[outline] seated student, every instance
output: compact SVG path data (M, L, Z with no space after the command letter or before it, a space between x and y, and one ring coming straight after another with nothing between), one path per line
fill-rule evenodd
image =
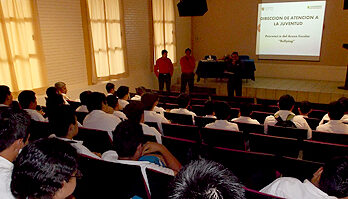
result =
M93 153L87 148L83 145L83 141L73 140L73 139L78 133L78 125L76 116L74 111L68 106L62 106L62 107L56 110L55 111L49 118L49 123L51 131L49 132L55 133L49 136L51 137L55 137L64 141L68 141L77 151L80 154L82 154L93 158L100 159L101 154Z
M321 167L314 173L313 177L310 181L306 179L303 183L296 178L288 177L282 177L277 179L273 182L261 190L259 191L261 192L284 198L291 199L323 199L344 198L348 197L348 157L336 158L328 162L322 167Z
M126 115L122 112L121 113L120 108L117 97L113 95L109 95L106 97L107 105L110 107L114 110L113 115L114 115L119 118L119 119L123 121L128 119Z
M143 103L145 111L144 112L144 121L147 122L157 122L159 128L161 132L163 132L162 125L162 123L171 123L164 117L165 116L154 111L154 106L155 108L158 103L158 101L159 99L157 94L150 93L146 93L142 96L141 101Z
M205 102L204 107L204 111L206 115L204 117L208 118L212 118L216 119L215 113L215 109L214 104L212 101L209 100Z
M340 120L344 122L348 123L348 98L344 97L341 97L341 98L337 100L342 104L344 112L344 114L342 118ZM326 114L326 116L325 114L319 124L320 125L325 123L329 121L330 119L328 114Z
M135 96L130 99L136 101L141 101L141 99L142 95L146 93L146 88L142 86L135 89L136 90L136 94Z
M308 118L308 115L312 112L311 103L307 101L303 101L299 104L298 111L301 117L302 116L304 118Z
M79 98L80 97L81 106L79 106L76 110L76 112L83 112L88 113L87 104L88 97L92 92L88 90L89 91L84 91L81 93L80 94Z
M111 114L107 113L108 111L108 107L106 104L106 99L105 94L97 92L93 92L93 94L92 92L88 98L87 105L87 106L89 113L84 119L83 122L83 127L93 129L101 130L106 131L108 132L111 139L113 139L113 137L112 132L121 121L119 118Z
M114 84L109 82L109 83L106 84L106 86L107 96L111 95L115 95L115 85Z
M192 161L187 165L176 175L169 194L169 199L238 199L245 199L245 192L237 177L230 171L222 165L218 163L203 159Z
M61 199L70 197L76 187L76 180L80 175L78 171L78 166L76 149L66 142L55 138L46 138L35 141L26 146L18 156L14 163L11 186L11 191L16 198L31 199L35 198L38 199Z
M12 94L8 86L2 85L0 85L0 109L9 108L10 104L11 105L13 97L12 98Z
M118 96L118 102L120 106L120 110L123 110L124 107L130 103L127 101L129 98L129 87L125 86L121 86L117 89L116 94L117 98Z
M241 102L240 107L239 117L237 118L232 119L233 122L244 123L256 124L260 124L257 120L253 119L252 120L250 116L252 112L252 107L250 103L242 103Z
M63 82L57 82L56 84L55 82L55 87L57 90L59 95L60 94L62 95L64 100L64 104L68 105L69 104L68 101L70 101L69 97L66 95L67 91L68 91L65 83Z
M144 135L151 135L156 137L156 141L161 144L162 144L161 134L153 127L149 127L148 125L144 124L144 107L142 103L140 102L133 102L129 104L124 108L124 113L127 115L128 119L129 120L134 122L135 123L140 123L142 126L142 128Z
M3 199L13 199L13 197L10 188L11 176L13 168L13 162L16 158L22 148L27 144L29 136L28 128L30 123L30 116L24 111L20 111L16 112L10 109L0 111L0 198Z
M328 114L330 119L327 123L319 125L316 130L318 131L334 133L341 134L348 134L348 125L343 123L343 121L339 120L343 117L344 113L343 106L339 101L334 101L336 102L331 102L329 105L329 112Z
M178 99L178 103L179 109L173 109L169 112L174 113L189 115L192 115L193 120L196 115L194 112L188 110L187 108L190 106L191 100L190 96L187 94L182 93L182 94L179 95L177 99Z
M18 97L19 102L22 108L23 109L29 114L32 120L44 122L48 120L44 118L43 115L36 110L37 104L36 95L35 97L35 92L34 92L30 90L25 90L21 92Z
M281 96L278 102L279 111L274 114L275 115L268 116L265 118L264 125L264 131L266 134L268 130L268 126L280 126L297 128L304 129L308 129L307 137L309 140L312 136L312 131L306 120L302 117L294 114L292 111L294 107L295 103L295 101L293 97L289 95L285 95Z
M218 129L235 131L239 131L238 125L235 123L228 122L228 120L230 116L230 106L225 102L216 102L215 105L215 111L217 119L215 122L208 124L204 127L209 128Z

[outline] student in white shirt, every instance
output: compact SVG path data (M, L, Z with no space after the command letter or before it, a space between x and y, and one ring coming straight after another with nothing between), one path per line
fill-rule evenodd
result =
M337 100L342 104L344 112L344 114L342 118L340 120L343 122L348 123L348 98L344 97L342 97ZM326 114L326 116L325 114L319 124L320 125L321 125L329 121L330 119L328 114Z
M113 83L109 82L108 84L107 82L105 89L106 87L107 95L107 96L111 95L115 95L115 85Z
M81 93L80 94L79 99L80 97L81 106L79 106L76 110L76 112L83 112L88 113L87 104L88 97L92 92L88 90L89 91L84 91Z
M27 130L29 126L30 122L30 116L26 112L22 111L16 112L10 109L0 111L0 114L0 169L0 199L14 199L10 189L11 178L13 167L13 162L23 147L28 143L29 133Z
M109 108L106 104L106 99L105 94L97 92L94 92L89 96L87 106L89 113L85 118L83 122L83 127L87 128L100 130L105 131L107 131L112 141L113 138L112 133L112 132L121 121L120 119L112 114L113 110L111 108L111 115L109 111L110 107Z
M32 120L43 122L47 121L48 120L44 118L43 115L36 110L37 102L37 100L34 92L30 90L25 90L21 92L18 97L18 100L22 108L23 109L29 114Z
M339 101L334 101L336 102L331 102L329 105L329 113L328 113L330 120L326 123L318 126L316 130L318 131L334 133L341 134L348 134L348 124L344 124L340 119L343 117L344 113L344 109L342 105Z
M136 94L135 96L130 99L136 101L141 101L141 99L142 95L146 93L146 88L142 86L135 89L136 90Z
M117 97L113 95L109 95L106 97L107 105L110 107L114 110L113 115L114 115L119 118L119 119L123 121L128 119L126 115L121 111L120 110L120 106L119 106Z
M292 111L294 107L295 103L295 101L293 97L289 95L284 95L282 96L281 96L278 102L278 106L280 110L273 115L268 116L265 118L264 125L264 131L266 134L268 130L268 126L280 126L291 127L295 128L306 129L308 130L307 137L309 140L312 136L312 131L306 120L302 117L294 114Z
M4 85L0 85L0 106L1 110L3 108L8 108L12 103L13 97L11 92L8 86Z
M129 98L129 87L125 86L121 86L117 89L116 94L117 98L118 96L118 102L120 106L120 110L123 110L124 107L130 103L127 101Z
M194 117L197 115L193 112L188 110L187 108L190 106L191 100L190 96L187 94L183 93L179 95L177 99L178 99L178 104L179 108L177 109L173 109L169 112L174 113L189 115L193 115L192 116L194 122Z
M67 106L69 103L67 102L71 100L70 99L67 95L67 91L68 91L65 83L63 82L57 82L55 83L55 87L57 90L59 95L60 94L63 96L64 102Z
M312 111L311 103L307 101L304 101L300 102L298 109L299 115L300 116L302 116L304 118L308 118L308 116Z
M250 116L252 112L252 107L250 103L241 103L240 106L240 110L239 115L241 115L237 118L232 119L233 122L242 123L256 124L260 124L257 120L253 119L252 120Z
M230 116L230 106L225 102L216 102L215 105L215 111L217 119L215 122L208 124L205 127L207 128L218 129L235 131L239 131L238 125L235 123L228 122L228 120Z
M204 107L204 111L206 115L204 117L208 118L212 118L216 119L215 112L215 106L213 102L209 100L205 102Z
M336 158L328 162L322 167L317 170L314 174L312 180L305 180L302 184L302 182L295 178L289 177L282 177L277 179L273 182L264 188L259 191L261 192L273 195L284 198L291 199L329 199L344 198L348 197L348 157L342 157L340 158Z

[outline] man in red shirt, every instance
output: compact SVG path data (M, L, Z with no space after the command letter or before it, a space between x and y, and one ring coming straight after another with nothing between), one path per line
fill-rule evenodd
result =
M154 67L154 71L159 81L159 90L162 91L163 91L164 85L165 82L166 84L166 88L167 92L170 92L171 82L171 77L173 74L173 65L170 59L168 58L167 57L168 51L166 50L162 50L162 57L156 60L156 63Z
M188 84L189 88L189 93L192 93L194 85L194 75L195 63L195 59L192 55L191 57L191 50L192 49L188 48L185 50L185 54L187 54L181 58L180 61L181 69L182 73L181 78L181 93L185 93L186 88L186 84Z

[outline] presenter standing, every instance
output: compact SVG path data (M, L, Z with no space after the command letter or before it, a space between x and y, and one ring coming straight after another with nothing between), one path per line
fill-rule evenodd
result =
M167 92L170 92L171 82L171 77L173 74L173 66L172 61L168 58L167 57L168 51L166 50L162 50L162 57L156 60L156 63L154 67L154 71L156 76L157 76L159 83L159 90L162 91L163 91L164 86L164 82L166 84L166 88Z
M231 61L227 63L227 67L226 69L229 78L227 86L228 92L228 96L230 97L234 97L234 91L236 94L236 96L241 96L242 94L242 76L241 74L243 66L241 65L243 64L239 59L239 57L238 52L233 52L231 56L232 57Z
M187 54L180 59L181 70L182 74L181 75L181 93L185 93L186 89L186 84L188 84L189 89L189 93L192 93L194 85L194 75L195 63L195 59L192 55L191 57L191 50L192 49L188 48L185 50L185 54Z

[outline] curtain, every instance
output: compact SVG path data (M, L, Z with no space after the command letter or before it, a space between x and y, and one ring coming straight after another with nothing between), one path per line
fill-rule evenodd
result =
M36 20L37 12L34 5L35 1L29 0L0 0L0 84L9 86L11 90L15 92L20 90L40 88L48 85L46 77L42 52L39 47L39 37Z

